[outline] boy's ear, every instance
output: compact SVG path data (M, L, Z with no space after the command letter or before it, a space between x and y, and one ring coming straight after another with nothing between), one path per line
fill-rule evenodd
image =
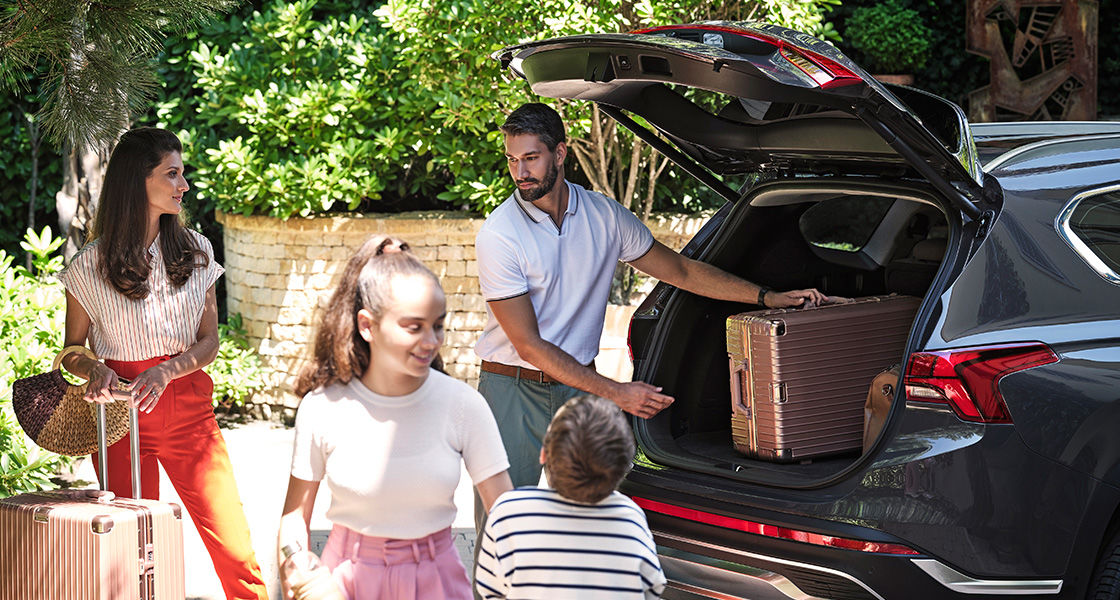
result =
M356 320L359 334L365 341L370 342L372 337L371 330L374 325L375 318L370 311L363 308L358 311Z
M546 464L546 454L545 449L542 445L539 456L539 464L543 465Z

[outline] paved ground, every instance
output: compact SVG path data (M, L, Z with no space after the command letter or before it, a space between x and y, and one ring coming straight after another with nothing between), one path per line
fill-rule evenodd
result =
M278 523L288 479L293 430L261 421L222 430L227 442L250 528L254 547L273 600L280 600L275 544ZM222 600L224 596L208 555L194 526L184 511L186 590L188 600ZM469 569L472 558L474 535L472 515L473 498L469 478L464 470L455 497L459 512L453 527L461 556ZM318 553L326 540L330 525L324 516L329 497L326 487L321 486L312 520L312 546ZM96 482L95 470L87 458L77 469L77 479ZM178 496L161 470L161 499L178 503Z

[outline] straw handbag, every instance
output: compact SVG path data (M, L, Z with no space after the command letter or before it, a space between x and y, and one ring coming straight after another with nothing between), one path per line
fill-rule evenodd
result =
M43 448L63 455L78 456L91 454L98 449L96 418L96 404L83 400L88 382L77 385L70 384L62 375L60 363L67 354L78 352L95 359L95 355L83 346L67 346L56 356L50 372L16 380L13 384L12 405L20 425L28 436ZM112 402L106 406L106 425L107 443L111 445L124 437L128 431L128 402ZM118 383L118 389L127 390L122 383Z

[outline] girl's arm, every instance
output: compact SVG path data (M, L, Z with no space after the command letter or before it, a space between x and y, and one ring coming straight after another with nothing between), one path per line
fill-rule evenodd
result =
M62 359L62 366L69 372L86 379L89 383L86 390L85 399L92 402L107 403L115 400L113 393L118 377L114 371L99 361L78 353L70 353ZM76 345L86 346L91 320L88 313L78 300L67 290L66 295L66 309L64 339L64 347Z
M507 471L503 471L477 484L476 488L487 512L489 511L499 496L507 491L513 490L512 483Z
M171 381L200 369L211 363L217 357L219 342L215 285L211 285L206 294L204 307L195 343L180 355L176 357L145 370L132 381L131 386L138 410L150 413Z
M290 476L289 483L279 526L277 545L278 565L282 566L285 560L282 550L285 545L295 542L306 551L310 551L309 537L311 516L320 482L316 481L308 481ZM290 587L293 583L282 577L283 596L288 599L293 597Z

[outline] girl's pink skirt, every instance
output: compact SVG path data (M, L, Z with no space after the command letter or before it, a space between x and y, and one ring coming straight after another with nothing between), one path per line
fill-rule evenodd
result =
M334 525L322 554L322 562L331 570L335 580L351 600L469 600L473 598L470 582L453 542L450 528L416 539L395 539L366 536L339 525Z

